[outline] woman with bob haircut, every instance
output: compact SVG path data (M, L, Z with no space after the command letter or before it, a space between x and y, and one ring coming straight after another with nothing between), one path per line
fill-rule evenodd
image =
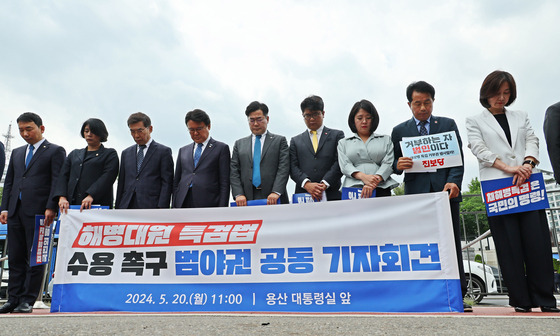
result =
M535 167L538 163L539 142L529 122L527 113L507 109L515 100L517 95L515 81L510 73L503 71L494 71L485 78L480 90L480 102L484 108L481 114L465 119L468 133L468 146L479 161L480 181L499 179L508 177L512 179L512 185L521 186L533 172L539 172ZM514 307L516 312L531 312L532 308L539 307L542 312L560 312L556 305L556 300L553 294L553 269L550 237L545 209L518 213L490 216L488 220L505 283L508 288L509 304Z
M80 134L86 141L88 147L74 150L67 156L56 184L54 195L55 200L58 199L58 204L61 212L66 213L70 205L80 205L80 211L84 209L90 209L92 204L113 207L113 186L119 170L119 163L117 152L111 148L105 148L102 143L107 141L108 132L104 123L100 119L92 118L85 121L81 127Z
M376 189L376 197L391 196L391 189L399 184L389 176L393 173L392 167L394 156L392 142L389 135L380 135L374 133L379 124L379 115L373 104L367 100L361 100L353 105L348 118L348 125L354 134L339 141L337 149L339 165L344 176L342 187L353 187L362 188L361 198L369 198Z

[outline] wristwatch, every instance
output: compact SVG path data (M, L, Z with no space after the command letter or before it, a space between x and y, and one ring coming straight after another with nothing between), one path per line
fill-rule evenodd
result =
M531 168L535 168L536 164L536 162L532 160L525 160L522 164L522 165L527 164L529 164L533 167Z

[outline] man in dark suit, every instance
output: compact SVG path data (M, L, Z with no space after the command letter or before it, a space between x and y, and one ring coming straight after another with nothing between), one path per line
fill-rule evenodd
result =
M229 198L230 151L228 145L215 140L209 136L211 122L207 113L199 109L186 113L185 122L193 142L181 148L178 155L173 192L173 208L222 207L227 207Z
M547 109L544 122L544 132L550 161L554 172L555 180L560 184L560 102L552 105Z
M0 142L0 180L3 175L5 164L5 150L4 146L2 142Z
M446 117L437 117L432 115L433 105L435 98L435 90L432 85L423 81L418 81L409 85L406 92L409 107L413 114L412 118L394 127L391 137L394 145L394 158L393 169L396 174L402 174L404 170L412 168L413 163L411 158L403 156L400 143L403 137L416 137L422 135L434 134L452 131L456 133L460 150L463 158L462 143L457 126L454 120ZM460 203L462 199L460 188L461 188L464 171L463 165L449 168L438 169L434 172L418 173L404 173L405 195L443 191L447 191L449 195L455 243L461 286L463 297L466 293L467 287L463 267L460 234ZM464 302L464 311L472 311L472 307Z
M0 309L0 313L16 312L21 313L31 313L33 305L37 298L41 289L44 266L38 266L30 267L29 262L35 227L35 215L45 215L45 224L50 225L55 217L58 206L53 197L53 192L57 178L66 155L64 148L48 142L43 136L45 128L40 117L36 113L26 112L19 116L17 120L20 134L28 144L13 150L10 160L5 180L1 209L0 222L8 225L8 247L9 263L8 300Z
M288 145L285 137L267 132L267 126L269 121L268 108L265 104L255 101L247 106L245 113L248 119L251 135L240 139L235 142L232 155L230 179L233 196L238 206L246 206L248 200L267 199L267 205L276 204L279 198L282 204L288 204L289 200L286 190L286 186L290 170Z
M323 125L324 113L325 115L323 99L314 95L304 99L300 106L308 130L292 138L289 145L290 157L290 175L295 184L295 193L309 193L317 201L321 200L324 191L328 200L341 200L340 190L342 173L338 161L337 146L339 140L344 138L344 131L328 128Z
M115 207L119 209L144 209L169 208L173 184L173 163L172 152L170 148L154 141L151 137L153 128L149 116L141 112L137 112L130 115L127 121L131 134L136 144L127 148L122 152Z

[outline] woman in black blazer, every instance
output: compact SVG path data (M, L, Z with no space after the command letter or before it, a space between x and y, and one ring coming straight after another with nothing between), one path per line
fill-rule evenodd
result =
M81 205L80 211L84 209L90 209L92 204L113 207L113 185L118 174L119 162L116 151L111 148L105 148L101 143L107 141L108 133L104 123L100 119L91 118L83 123L80 133L87 143L87 148L73 150L66 158L58 179L54 194L61 212L66 213L70 205Z

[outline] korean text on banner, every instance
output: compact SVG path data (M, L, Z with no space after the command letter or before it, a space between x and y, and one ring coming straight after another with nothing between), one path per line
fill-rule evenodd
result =
M441 312L463 311L449 204L446 192L428 194L357 200L350 202L315 202L305 206L293 205L200 209L77 211L69 211L62 220L51 312L107 311L167 312L171 311L208 312Z
M46 264L48 260L50 247L51 247L50 242L52 235L52 230L54 227L55 223L48 226L44 223L45 215L36 215L35 220L35 225L34 238L30 256L30 266L34 266Z
M343 187L341 190L341 200L349 200L360 199L362 198L361 193L363 188ZM368 198L372 198L376 197L376 190L375 188L372 192L371 196Z
M481 181L481 186L488 216L492 216L516 213L549 208L549 204L542 173L533 173L527 181L518 187L512 184L514 178L510 177L500 179Z
M462 159L455 131L448 132L415 137L404 137L400 143L401 149L404 157L410 157L413 161L413 167L405 172L432 172L441 168L447 168L462 165Z

